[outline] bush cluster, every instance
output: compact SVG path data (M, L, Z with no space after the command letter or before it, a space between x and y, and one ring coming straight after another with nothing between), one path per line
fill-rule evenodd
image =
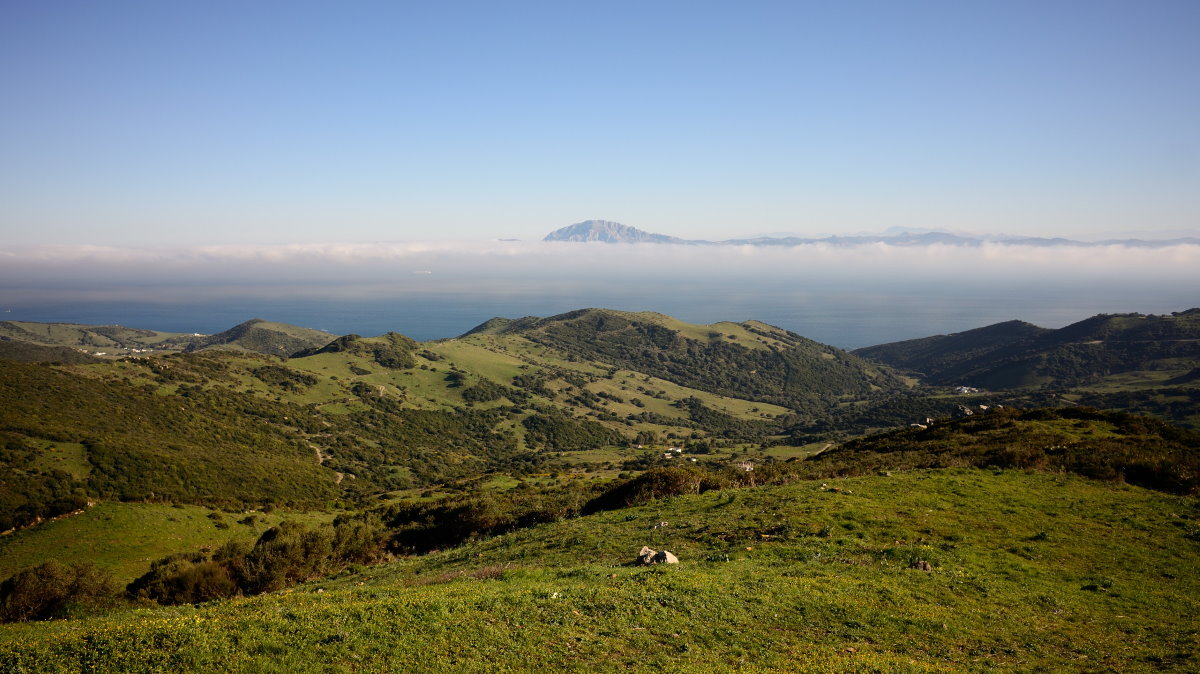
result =
M149 571L126 587L129 597L153 600L165 604L195 603L244 594L255 594L277 590L336 572L352 564L377 562L384 556L386 532L377 519L364 517L342 517L330 525L312 528L289 522L270 528L251 546L235 542L227 543L210 555L199 553L176 554L154 562Z
M0 620L7 622L50 619L67 616L77 611L88 611L111 604L116 599L117 589L110 574L90 564L65 565L51 560L40 565L22 570L0 584Z

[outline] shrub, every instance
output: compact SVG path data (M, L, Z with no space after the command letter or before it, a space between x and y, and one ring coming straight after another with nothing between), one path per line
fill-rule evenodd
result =
M131 597L151 599L164 604L196 603L234 596L238 590L226 567L217 562L208 560L200 553L184 553L167 557L153 563L149 572L136 580L127 587L127 592Z
M110 574L90 564L73 564L69 566L52 561L20 571L0 585L0 620L8 622L46 619L66 616L77 607L88 609L112 603L115 599L117 590Z
M720 488L727 485L720 474L691 467L662 467L651 469L631 480L617 484L586 504L583 509L584 514L605 510L610 510L644 504L656 499L685 494L698 493L708 484L708 488Z

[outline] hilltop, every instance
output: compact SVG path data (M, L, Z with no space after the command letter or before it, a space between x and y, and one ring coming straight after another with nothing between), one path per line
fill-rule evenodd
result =
M189 352L208 348L231 349L284 356L306 349L321 347L337 337L327 332L254 318L220 333L205 337L198 338L187 345L184 350Z
M583 309L542 319L530 317L517 320L493 319L465 335L515 335L581 359L594 360L623 368L645 372L684 386L734 397L777 404L805 410L825 398L867 394L877 390L902 388L898 379L855 356L832 346L820 344L785 330L756 321L705 325L688 324L654 312L631 313L600 309Z

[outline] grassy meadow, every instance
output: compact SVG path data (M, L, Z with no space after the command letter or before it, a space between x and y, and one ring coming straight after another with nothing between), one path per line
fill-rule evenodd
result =
M614 671L646 666L671 671L1194 671L1198 662L1200 597L1200 512L1195 499L1064 475L958 469L796 483L790 486L716 491L554 523L380 566L352 568L338 576L269 595L192 606L134 609L97 618L0 626L0 665L7 671L494 671L563 668ZM641 545L673 551L682 561L673 566L639 567L630 565Z

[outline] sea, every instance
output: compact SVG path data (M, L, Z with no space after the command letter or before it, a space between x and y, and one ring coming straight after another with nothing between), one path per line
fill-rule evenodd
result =
M1022 281L888 282L804 284L700 282L693 278L686 283L604 283L593 287L525 288L519 291L482 288L470 291L401 293L374 297L284 296L218 293L211 297L189 294L186 300L74 299L57 294L53 299L24 298L0 307L0 320L113 324L172 332L213 334L255 317L341 334L370 336L395 331L421 341L457 337L492 317L548 316L587 307L660 312L690 323L757 320L787 329L810 339L848 349L939 334L948 334L1015 319L1055 329L1100 313L1168 313L1200 306L1200 287L1170 282L1127 283Z

